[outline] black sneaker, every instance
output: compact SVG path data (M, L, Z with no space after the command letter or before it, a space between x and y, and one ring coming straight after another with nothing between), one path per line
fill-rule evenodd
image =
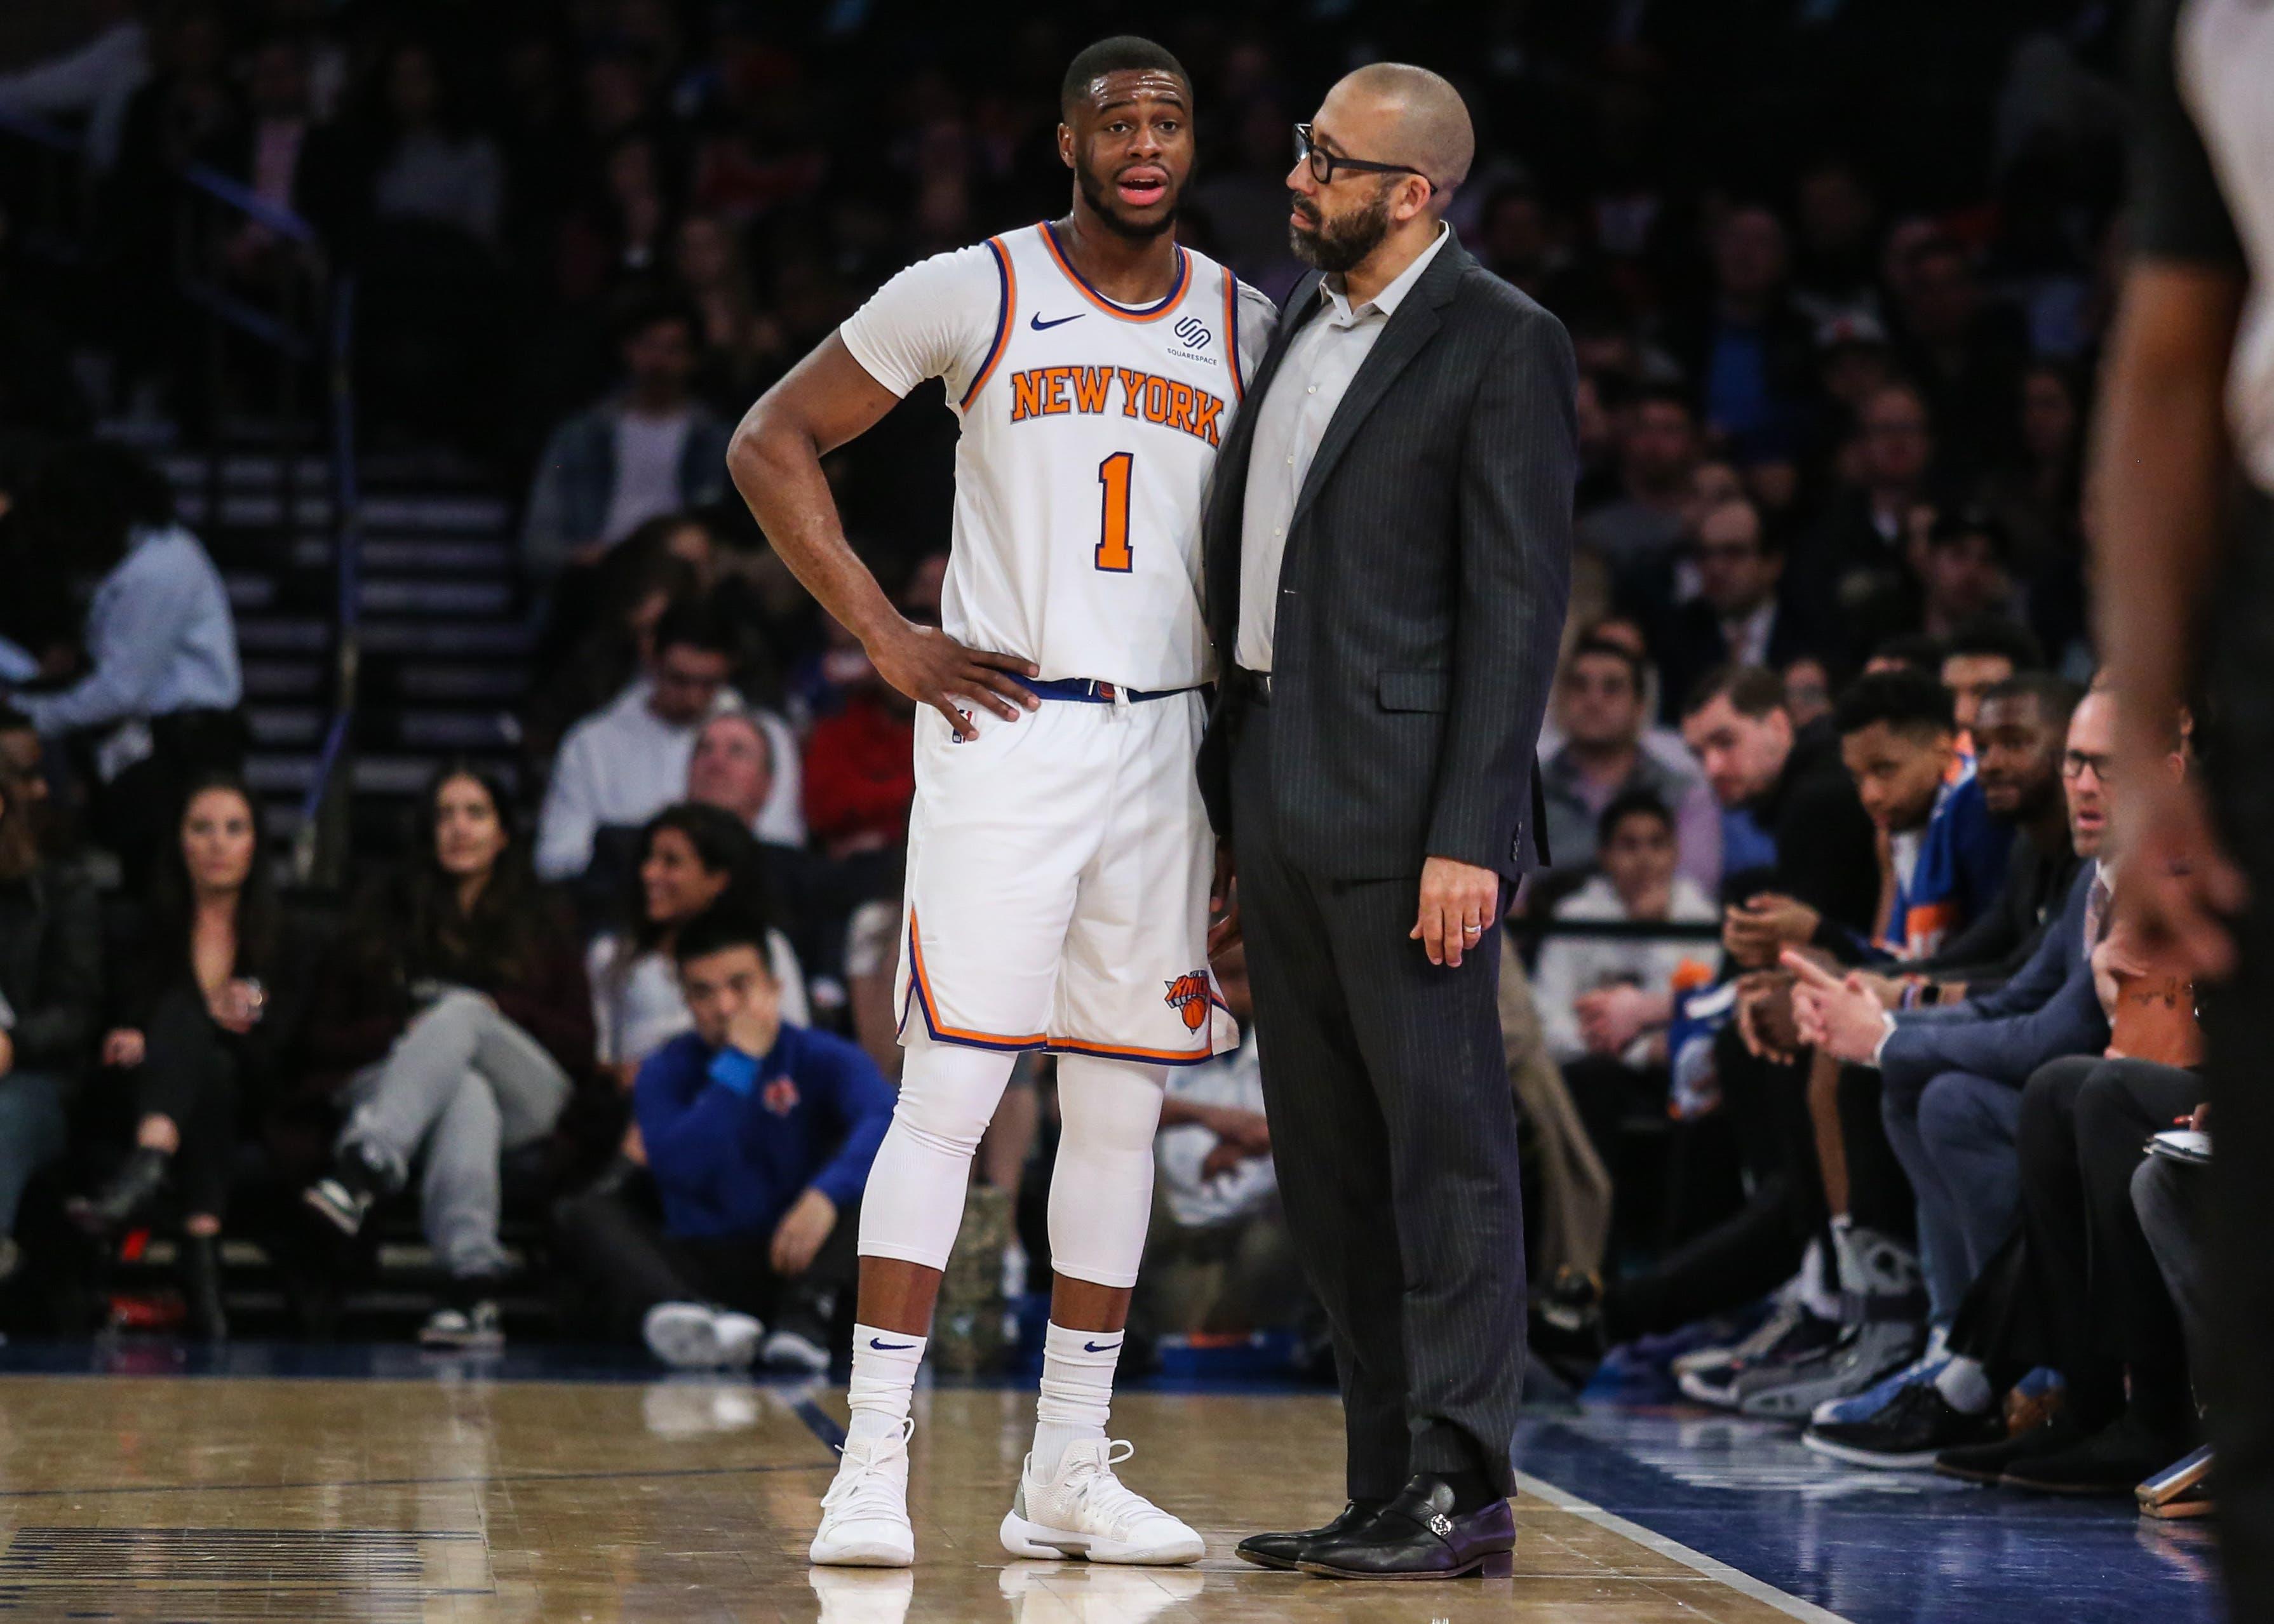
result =
M2129 1497L2140 1485L2188 1452L2198 1441L2187 1429L2156 1426L2129 1408L2112 1425L2065 1451L2014 1462L2000 1475L2000 1485L2041 1492L2082 1497Z
M391 1189L384 1170L358 1146L351 1144L340 1147L333 1172L312 1184L302 1194L306 1204L350 1238L357 1235L373 1205Z
M1997 1484L2009 1465L2067 1450L2084 1441L2088 1433L2063 1410L2032 1426L1992 1441L1946 1449L1935 1457L1937 1473L1971 1483Z
M1802 1440L1811 1450L1846 1463L1879 1470L1931 1468L1942 1450L1995 1439L1999 1427L1994 1414L1967 1415L1954 1409L1933 1382L1923 1382L1903 1388L1876 1415L1864 1420L1811 1425Z

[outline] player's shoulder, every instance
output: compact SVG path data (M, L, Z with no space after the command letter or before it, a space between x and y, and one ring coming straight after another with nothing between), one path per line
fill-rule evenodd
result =
M936 253L907 266L893 280L920 283L929 290L984 290L991 299L1001 280L1004 239L998 237Z
M1259 317L1268 322L1277 319L1277 306L1267 294L1240 278L1228 267L1196 249L1185 249L1192 267L1190 274L1196 287L1214 291L1229 282L1235 290L1236 300L1243 319Z

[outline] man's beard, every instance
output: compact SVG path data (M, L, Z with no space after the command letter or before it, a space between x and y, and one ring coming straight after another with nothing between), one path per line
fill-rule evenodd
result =
M1382 242L1390 229L1389 187L1380 189L1369 205L1329 222L1314 205L1299 196L1291 205L1296 213L1314 224L1309 231L1291 224L1289 237L1292 252L1306 263L1328 274L1344 274L1366 259Z
M1114 189L1097 176L1082 158L1077 156L1075 166L1077 183L1084 199L1107 229L1126 238L1140 241L1148 240L1173 229L1178 214L1177 200L1172 189L1170 207L1156 222L1133 222L1118 213L1118 201Z

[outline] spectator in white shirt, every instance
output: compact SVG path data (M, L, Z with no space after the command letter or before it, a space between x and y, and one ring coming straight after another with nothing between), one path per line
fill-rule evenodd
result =
M604 826L636 826L683 797L697 735L704 721L719 711L739 708L740 702L730 688L738 647L734 628L715 607L699 599L673 605L659 622L650 668L609 705L571 727L562 744L540 814L535 863L541 877L554 882L581 875L592 859L595 837Z

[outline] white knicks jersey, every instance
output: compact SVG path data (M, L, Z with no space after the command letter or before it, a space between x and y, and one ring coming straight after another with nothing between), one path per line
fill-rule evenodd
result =
M840 330L855 359L897 395L938 376L960 421L951 557L943 594L944 627L960 642L1035 660L1044 680L1087 677L1142 691L1188 688L1209 680L1213 667L1201 607L1201 512L1210 471L1273 320L1269 302L1209 259L1179 247L1176 284L1160 303L1137 310L1111 303L1081 278L1045 223L922 263L897 275Z

